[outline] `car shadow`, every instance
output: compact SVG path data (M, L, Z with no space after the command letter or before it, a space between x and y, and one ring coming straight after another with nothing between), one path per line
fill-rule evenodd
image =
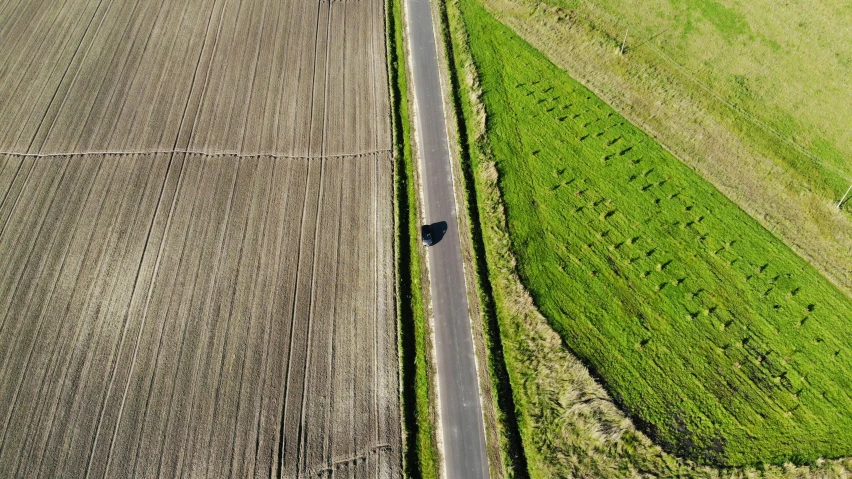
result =
M446 233L448 227L447 222L443 221L432 223L430 226L433 241L432 245L438 244L442 239Z

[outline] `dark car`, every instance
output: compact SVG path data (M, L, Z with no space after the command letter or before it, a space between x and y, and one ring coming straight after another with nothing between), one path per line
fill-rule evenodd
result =
M433 245L432 226L427 224L421 227L421 236L424 246L429 246Z

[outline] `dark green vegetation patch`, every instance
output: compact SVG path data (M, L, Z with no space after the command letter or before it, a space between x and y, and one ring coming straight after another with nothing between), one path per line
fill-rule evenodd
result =
M616 399L646 432L671 452L705 463L735 465L785 461L806 462L822 457L839 457L852 453L852 347L852 303L814 269L719 192L482 9L476 2L462 1L470 46L482 80L490 140L498 167L514 251L522 277L538 305L569 346L601 378Z

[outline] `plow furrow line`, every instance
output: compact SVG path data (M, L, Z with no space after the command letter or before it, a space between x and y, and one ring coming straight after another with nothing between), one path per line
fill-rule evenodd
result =
M401 440L393 425L399 420L394 300L384 283L392 284L393 198L388 89L384 57L385 7L374 1L186 0L0 0L0 60L0 120L0 265L0 344L0 476L147 477L401 477Z
M211 158L233 157L237 159L248 158L268 158L277 159L310 160L328 158L353 158L368 157L383 153L389 153L393 149L377 149L372 150L349 153L322 155L309 155L305 156L263 153L218 152L214 153L194 150L169 150L147 151L104 151L53 153L40 154L34 153L10 152L0 152L0 155L25 158L47 158L93 156L132 156L174 154L183 154Z

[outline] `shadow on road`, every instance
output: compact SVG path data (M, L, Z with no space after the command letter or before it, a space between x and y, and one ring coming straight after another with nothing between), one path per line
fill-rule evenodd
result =
M438 244L445 235L447 231L448 226L445 221L441 221L431 224L430 227L433 241L432 245Z

